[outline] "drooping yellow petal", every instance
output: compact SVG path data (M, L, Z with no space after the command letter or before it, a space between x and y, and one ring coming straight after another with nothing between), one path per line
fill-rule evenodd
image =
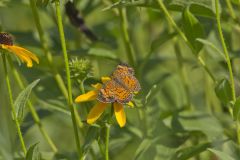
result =
M93 124L101 115L107 106L107 103L102 103L100 102L96 104L91 110L87 117L87 123L89 124Z
M124 127L126 123L126 116L124 110L123 105L119 103L114 103L114 110L117 121L120 127Z
M98 90L102 88L102 84L98 83L94 84L91 85L91 86L96 89Z
M98 92L97 90L92 90L94 91L90 91L77 97L75 100L76 103L84 102L94 100L96 99Z
M33 63L32 65L32 60L33 60L37 63L39 63L39 60L38 59L34 54L27 50L21 47L12 45L13 46L9 45L1 45L1 48L6 49L13 53L21 59L22 61L27 63L27 67L32 67Z
M101 79L102 83L106 83L106 82L111 80L111 78L109 77L101 77Z
M29 51L24 48L17 46L12 46L15 48L21 51L21 52L26 54L38 64L39 64L39 60L36 55Z
M129 106L133 108L134 106L133 102L131 101L130 101L126 104Z

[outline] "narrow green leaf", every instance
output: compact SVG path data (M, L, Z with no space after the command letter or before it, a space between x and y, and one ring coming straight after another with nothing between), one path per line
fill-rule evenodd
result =
M33 88L37 85L40 80L41 79L38 79L36 80L30 84L22 91L21 92L18 96L14 103L14 104L16 111L16 116L19 122L20 120L20 123L23 119L23 117L24 109L28 99L29 99L30 94Z
M85 139L84 146L83 144L84 152L88 152L87 151L92 143L96 138L99 132L99 128L94 126L91 126L88 130L86 135L87 135Z
M156 141L157 141L161 138L160 137L156 137L153 139L147 139L147 138L143 140L137 149L135 153L135 158L133 159L139 159L139 157L141 157L151 146L155 145Z
M30 146L30 147L27 152L26 156L26 160L40 160L40 155L38 151L37 152L36 148L38 144L38 143L33 144L35 145Z
M176 36L177 34L176 32L172 33L168 33L167 31L163 31L158 37L157 39L153 40L153 42L151 44L151 52L155 51L156 49L169 40L170 40Z
M209 46L218 53L221 55L219 56L222 56L225 60L225 56L224 53L211 42L207 40L199 38L196 39L196 40L205 45Z
M199 154L204 151L211 146L211 143L206 142L208 143L198 144L198 145L185 148L178 151L176 153L172 158L171 156L171 160L186 160Z
M232 100L231 86L228 80L226 79L222 79L222 80L218 82L215 88L215 92L217 96L222 103L226 105L227 104Z
M88 55L95 56L101 58L105 58L114 59L112 60L117 59L117 57L115 53L113 51L101 48L92 48L88 51Z
M198 38L203 38L204 36L204 31L202 26L196 17L189 11L189 7L187 7L183 12L182 19L183 17L183 22L182 20L183 26L183 30L187 38L192 46L196 51L197 54L201 49L203 46L203 44L195 40Z
M234 160L234 158L233 158L227 154L221 151L215 150L216 149L211 149L209 148L208 150L213 153L221 160Z
M240 109L240 98L239 96L233 106L233 119L236 120L237 120L239 115Z
M169 10L181 12L183 11L185 7L189 6L190 10L193 14L205 17L211 18L215 18L215 14L212 6L212 2L204 0L191 0L185 1L187 0L173 0L169 1L165 1L167 9ZM153 11L159 10L159 5L156 0L147 0L129 1L125 1L121 0L123 1L119 1L112 4L103 9L103 11L106 11L114 8L133 7L141 7L152 8L155 10Z

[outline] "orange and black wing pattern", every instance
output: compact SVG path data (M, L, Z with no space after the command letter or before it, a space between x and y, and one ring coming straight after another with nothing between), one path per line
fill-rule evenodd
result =
M97 99L102 102L105 103L110 103L117 102L123 104L127 103L132 100L133 94L134 92L138 92L141 88L139 83L137 79L134 76L134 69L124 64L121 64L117 66L117 67L114 71L111 76L111 80L107 82L103 85L102 89L100 89L98 95Z
M129 102L132 98L132 93L127 90L122 86L115 81L114 80L110 80L104 84L103 88L99 90L98 96L97 99L102 102L105 103L111 103L116 102L124 104Z

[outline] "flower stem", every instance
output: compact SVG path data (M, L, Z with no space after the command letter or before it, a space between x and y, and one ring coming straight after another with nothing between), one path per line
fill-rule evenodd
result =
M51 148L54 152L57 152L57 149L55 145L50 137L44 128L36 111L31 101L29 100L28 99L27 103L30 111L32 115L33 119L35 123L38 127L43 136L48 143ZM25 88L22 79L19 74L17 70L14 66L12 60L10 56L7 56L7 59L12 71L15 78L20 89L23 90Z
M230 0L225 0L229 11L230 15L234 21L235 20L237 19L235 12L234 14L234 12L233 7Z
M130 40L128 32L128 25L126 13L126 10L122 8L120 8L119 11L120 20L121 24L122 35L124 42L129 63L134 67L136 67L135 57L134 55L134 51L131 43Z
M63 79L59 73L56 68L53 64L53 59L52 54L49 50L47 43L46 36L43 30L42 25L41 25L39 16L38 11L37 9L35 0L29 0L33 15L35 23L39 36L42 46L43 50L47 60L49 67L51 70L53 74L55 81L56 81L59 88L66 99L68 99L68 91L64 83ZM74 107L74 111L76 118L78 126L81 128L83 127L83 125L81 121L80 115L78 114L76 109Z
M61 43L64 58L66 74L67 79L68 95L68 105L70 109L71 113L72 121L75 135L75 139L78 152L80 159L82 156L81 148L80 144L78 132L78 128L77 127L75 114L73 105L72 90L70 74L69 63L68 57L65 40L64 31L62 22L62 18L60 8L60 1L58 0L56 0L55 3L57 19L57 21L59 32Z
M2 55L3 62L3 66L5 74L5 78L7 86L9 96L10 104L14 119L15 124L17 129L17 133L19 137L23 152L24 152L24 155L26 155L27 151L24 140L22 134L19 122L17 118L16 112L15 109L13 100L12 91L9 78L7 66L6 56L4 52Z
M192 46L191 43L190 43L185 35L177 25L169 13L162 0L158 0L159 5L163 12L166 16L166 17L169 22L174 28L178 33L184 41L189 47L196 58L199 62L200 64L205 70L209 75L214 82L216 82L216 80L214 76L210 71L208 67L206 65L203 59L198 55L197 55L195 50Z
M179 70L180 77L183 85L186 96L186 108L191 108L191 104L190 95L189 85L187 77L186 68L185 69L182 55L179 45L176 38L175 40L174 38L175 43L174 41L175 54L177 59Z
M215 0L216 17L218 31L221 42L224 52L226 61L228 68L230 80L232 96L233 103L234 102L236 101L235 86L233 73L231 61L229 55L226 44L224 38L221 25L221 22L219 10L219 1L217 0ZM236 123L237 131L237 136L238 144L240 144L240 132L239 123L237 119Z
M217 0L215 0L216 14L217 25L218 31L220 38L221 42L224 52L226 60L227 66L228 66L229 74L230 79L231 83L232 97L234 102L236 101L235 88L233 73L231 62L229 56L229 55L226 44L224 40L224 37L222 31L220 16L219 11L219 1Z
M105 135L106 133L105 138L105 160L109 160L109 145L110 131L110 125L108 124L106 124L106 128L105 133L106 131Z

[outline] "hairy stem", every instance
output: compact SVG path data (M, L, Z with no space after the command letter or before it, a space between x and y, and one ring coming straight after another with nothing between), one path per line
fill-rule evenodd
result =
M134 53L134 51L131 43L130 40L128 32L128 25L126 13L126 10L122 8L120 8L119 11L120 20L121 26L121 30L123 31L121 31L124 42L129 63L132 65L130 66L136 67L136 63Z
M15 110L13 98L12 93L11 84L10 86L10 81L8 73L7 65L6 56L4 52L2 55L3 65L5 76L6 83L8 91L9 98L10 102L10 106L11 106L12 113L14 120L17 130L17 133L19 137L21 145L24 155L26 155L27 151L24 140L22 134L19 122L17 118L16 110Z
M51 70L53 74L55 80L59 88L66 99L68 99L68 91L65 85L62 77L59 73L56 68L53 64L53 59L52 54L49 49L47 43L46 36L42 27L39 16L38 11L36 5L36 1L34 0L29 0L33 15L35 24L37 29L38 33L42 46L44 53L48 63L49 67ZM81 119L75 108L74 107L74 111L76 118L78 126L81 128L83 127L83 125L81 121Z
M231 61L229 55L226 44L224 38L222 30L221 21L219 10L219 0L215 0L216 14L216 18L218 31L220 39L224 52L226 61L228 68L230 80L231 85L232 99L234 103L236 101L235 86L233 73ZM239 123L237 119L236 124L237 130L237 134L238 144L240 144L240 132Z
M72 120L74 131L75 136L75 140L78 152L80 158L82 157L82 153L80 143L78 132L77 123L76 125L76 120L73 103L72 92L71 80L70 76L69 61L66 46L66 44L64 32L62 21L62 17L61 13L60 2L61 1L57 0L55 2L56 13L57 17L57 21L59 33L62 49L63 54L64 58L66 74L67 79L68 97L68 105L70 109L71 113Z

